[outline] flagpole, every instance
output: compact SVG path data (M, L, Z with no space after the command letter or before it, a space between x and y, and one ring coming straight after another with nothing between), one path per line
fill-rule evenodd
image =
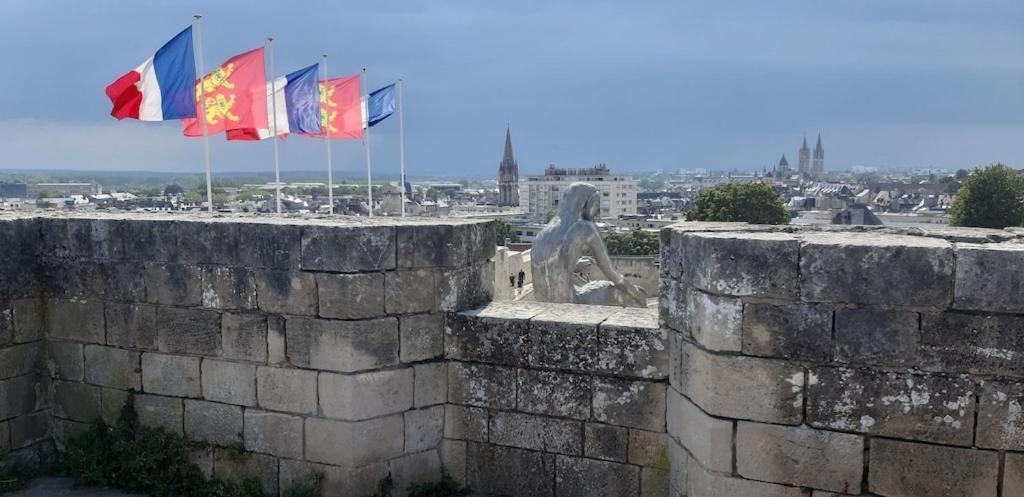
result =
M405 201L406 197L405 184L405 172L404 149L404 116L403 93L403 80L398 78L398 99L400 143L400 181L401 203L401 216L405 218Z
M213 213L211 171L208 126L206 115L206 110L205 73L203 61L202 41L200 23L201 15L197 14L194 17L194 23L196 30L196 49L198 69L201 92L201 107L202 115L198 116L202 123L206 183L208 207L208 212Z
M329 203L329 214L333 215L334 211L333 189L332 164L330 128L329 101L328 77L327 59L328 55L325 52L322 56L322 60L324 88L324 101L325 103L323 112L326 119L321 121L324 123L322 131L324 138L326 153Z
M273 37L267 37L267 49L269 56L269 63L270 67L272 111L273 115L272 120L273 127L271 137L273 144L275 175L275 193L276 213L281 215L281 201L280 176L279 159L278 128L276 108L276 78L274 70L273 48L272 47Z
M364 86L366 94L366 127L364 130L364 136L363 140L366 158L367 172L368 196L368 213L371 218L373 215L372 183L371 174L371 156L370 139L369 110L368 106L369 102L369 97L368 90L369 86L366 80L367 69L363 66L362 73L361 84Z

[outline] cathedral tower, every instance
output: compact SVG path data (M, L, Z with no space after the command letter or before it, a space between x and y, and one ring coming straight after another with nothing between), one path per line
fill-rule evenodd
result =
M811 175L812 171L811 172L810 150L807 145L806 140L806 134L803 139L803 143L799 151L798 170L801 175Z
M824 150L822 144L820 133L819 132L816 146L813 153L813 157L812 172L813 176L820 178L824 175Z
M519 206L518 165L514 159L513 154L509 127L506 131L506 137L503 158L499 166L499 193L498 206Z

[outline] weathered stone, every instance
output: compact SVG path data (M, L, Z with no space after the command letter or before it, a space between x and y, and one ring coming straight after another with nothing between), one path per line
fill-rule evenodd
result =
M259 406L266 409L304 414L314 414L317 410L317 373L313 371L268 367L257 367L257 390Z
M593 398L593 418L602 422L654 431L665 431L666 386L664 383L658 383L607 378L595 378Z
M600 325L599 332L597 369L614 375L642 377L652 379L665 379L668 374L668 364L667 331L657 327L657 317L647 309L640 309L630 315L625 311L615 314ZM635 320L629 319L633 315L637 316Z
M268 270L256 272L258 308L266 312L281 314L315 316L317 312L318 295L315 275L311 273L276 270Z
M396 370L389 370L350 375L344 375L329 373L319 373L319 394L321 411L325 417L353 421L357 421L405 411L413 407L414 393L414 373L412 367Z
M206 266L201 269L201 291L203 307L220 309L254 309L257 305L256 281L252 270L242 267Z
M614 308L599 306L583 306L562 305L552 306L551 310L538 315L530 321L530 364L539 367L592 371L597 362L598 340L598 325L614 313Z
M738 474L749 479L822 489L859 495L864 467L864 440L861 436L796 427L787 427L757 423L739 422L736 435L737 467Z
M10 432L10 437L12 449L20 449L43 441L51 437L50 422L50 413L45 411L40 411L9 420Z
M467 443L463 441L444 439L441 445L441 457L442 467L453 479L458 485L463 486L467 485L466 472Z
M177 228L179 239L179 260L188 263L231 265L236 264L236 256L240 251L238 243L238 227L242 224L231 222L222 222L192 219L187 221L178 223ZM242 246L241 251L248 250L248 246Z
M10 319L13 326L13 342L20 343L33 341L43 338L46 333L45 326L55 319L59 320L64 324L71 324L75 320L61 316L53 316L50 312L54 307L45 307L40 299L24 299L11 302L11 314ZM87 313L89 329L83 330L85 336L93 336L97 320L93 314Z
M371 495L376 492L379 481L385 478L388 473L388 465L384 463L373 464L359 468L347 468L286 459L280 459L280 486L282 490L300 486L309 486L311 482L318 481L320 486L320 494L316 497L347 496L358 496Z
M742 352L746 355L815 361L829 361L831 354L831 343L833 318L831 309L823 305L807 304L774 305L764 304L745 304L743 310L742 324L743 342Z
M267 316L267 362L271 365L282 365L287 362L285 319L279 316Z
M154 353L143 353L141 358L143 391L153 394L181 397L192 397L197 398L202 396L202 392L200 380L200 359L195 357L179 356Z
M417 270L403 270L387 272L384 286L386 295L386 308L388 314L399 314L425 312L437 310L436 296L437 292L437 272L432 269L419 269Z
M659 324L665 328L677 331L688 332L689 328L688 321L689 311L688 307L690 292L690 288L678 281L661 278L659 285Z
M408 489L411 485L435 483L440 480L442 473L440 455L436 448L432 450L406 455L389 461L390 468L396 489Z
M357 227L317 226L305 226L302 231L301 246L302 253L301 266L306 270L341 272L362 272L388 270L396 267L395 228L362 226Z
M784 233L693 233L682 236L682 280L708 292L723 295L765 297L791 299L796 297L799 285L798 281L799 241L795 235Z
M447 399L448 385L447 362L438 362L436 363L418 364L414 366L415 377L414 400L414 406L418 408L445 403Z
M139 390L141 388L140 357L139 353L109 347L93 345L85 345L84 350L84 377L86 382L91 384L126 390L131 389Z
M141 394L134 396L135 409L143 426L158 427L180 435L184 434L184 409L182 399L176 398Z
M236 254L239 266L252 268L295 269L299 267L301 254L300 247L302 232L301 226L290 224L268 223L240 223L238 227L238 246L244 248Z
M800 252L800 265L802 296L805 301L945 308L952 302L953 278L953 252L951 243L934 238L853 233L804 234Z
M202 396L207 400L237 405L255 406L257 401L256 382L256 366L249 364L242 364L238 363L205 359L202 364Z
M894 311L873 309L840 309L835 312L836 361L860 364L874 364L888 366L909 366L915 363L919 331L919 315L915 312Z
M981 393L979 400L975 446L986 448L1010 450L1024 450L1024 420L1022 416L1024 401L1024 383L997 381L982 382Z
M812 426L830 429L905 438L956 445L971 445L972 433L975 408L975 386L969 379L905 373L890 373L840 368L818 368L810 371L807 394L807 423Z
M46 378L38 374L31 374L0 381L0 419L6 419L27 414L37 410L40 404L46 404L45 383Z
M193 440L201 441L221 446L227 446L241 444L243 440L243 416L241 407L228 405L205 401L185 399L184 404L184 428L185 436Z
M681 363L683 367L678 385L679 391L708 413L717 416L783 424L799 424L802 420L804 372L801 366L781 361L741 356L726 356L708 353L684 342L681 347Z
M445 438L483 442L488 442L488 434L489 416L486 409L447 404L445 405L444 434Z
M424 267L455 266L467 263L466 252L470 248L458 245L455 234L456 226L439 224L425 225L406 225L397 227L397 262L399 267Z
M516 397L511 393L516 391L516 373L514 369L510 368L454 362L448 364L448 399L449 403L503 409L514 409L516 405Z
M83 383L56 381L51 384L54 401L54 415L61 418L87 423L91 422L101 414L101 388Z
M439 309L445 311L458 311L480 307L493 300L494 290L494 265L492 261L477 265L443 270L438 275L437 280L438 284L437 301Z
M628 461L632 464L648 467L652 467L665 470L669 469L669 459L667 451L667 434L662 432L651 432L642 430L630 429L628 439Z
M428 360L444 356L445 342L445 317L441 314L418 314L399 317L400 339L400 360L404 363Z
M202 295L201 274L198 266L177 264L151 263L145 263L145 280L147 301L154 304L189 306L199 306L202 302Z
M620 462L627 462L629 446L629 430L622 427L593 423L584 423L584 446L583 455L592 458Z
M37 370L43 367L44 348L42 340L35 342L0 348L0 379L4 379L16 376L21 376Z
M450 359L456 359L506 365L521 365L527 362L530 351L530 331L526 319L512 320L475 316L472 310L468 312L448 315L445 320L445 356Z
M222 333L221 356L225 358L257 362L267 362L267 332L268 328L266 315L253 313L235 313L225 312L222 317Z
M919 355L923 369L953 373L960 372L982 374L1005 374L1017 376L1024 375L1024 316L996 315L981 315L950 312L936 313L923 313L921 317L921 344Z
M648 467L643 467L641 470L641 486L640 497L665 497L669 495L669 473L667 470Z
M558 497L620 497L639 496L639 467L576 457L556 456L556 485Z
M213 473L216 479L229 482L239 483L245 480L255 480L259 482L264 495L278 495L278 468L277 459L268 455L244 452L240 453L236 449L215 448L214 453Z
M956 244L956 273L953 308L995 312L1024 313L1024 259L1024 246L1019 244L1004 243L1000 244Z
M255 410L246 408L244 415L244 446L247 451L265 453L280 457L299 459L303 458L303 421L301 417Z
M48 354L47 359L48 368L52 377L61 379L81 381L84 376L84 356L81 344L66 342L59 342L51 341L47 343L47 350Z
M112 426L116 424L120 416L122 409L126 404L129 398L129 391L106 388L102 388L100 397L101 399L101 417L107 424Z
M469 486L482 495L505 495L515 497L554 497L555 467L555 455L521 449L469 442L467 446L467 481Z
M996 497L999 466L997 452L992 452L939 446L874 438L871 442L868 482L869 492L895 497L912 497L926 495L941 495L947 497Z
M47 337L49 338L100 344L104 343L104 325L103 306L98 302L82 300L49 300L47 308Z
M736 478L724 474L709 472L703 468L695 461L691 459L687 468L687 490L681 494L696 497L716 497L720 496L739 497L806 497L804 490L799 488Z
M698 291L692 291L687 298L686 305L686 320L688 324L688 330L695 340L709 350L740 351L742 347L742 335L741 330L743 305L739 298L718 296Z
M161 352L178 353L213 356L219 356L221 348L221 315L218 311L186 308L160 307L157 312L157 323L158 347Z
M188 461L198 467L200 472L208 479L214 479L213 456L216 447L196 444L188 451Z
M359 321L334 321L306 318L287 318L286 323L288 357L293 365L317 369L350 373L380 368L398 363L399 345L398 320L394 318L387 318Z
M693 458L705 468L713 471L732 472L733 450L733 421L714 418L708 415L684 397L678 394L673 387L667 390L667 423L668 433L682 444Z
M526 412L579 419L588 419L591 413L591 380L590 376L559 372L521 369L518 376L518 409Z
M98 295L103 295L106 299L124 302L147 302L147 285L145 265L139 262L121 261L113 261L111 262L100 262L93 266L79 266L89 285L95 287L92 291Z
M112 302L107 302L105 306L106 327L107 331L105 342L109 345L127 348L150 350L156 350L158 345L156 310L155 306L143 304L124 304Z
M9 308L4 309L0 307L0 347L9 345L14 342L15 332L13 314L13 310Z
M385 313L384 274L380 273L346 274L338 274L316 273L316 282L318 290L319 308L319 316L328 318L349 319L362 319L383 316Z
M489 435L490 443L547 452L553 452L572 455L581 455L583 442L583 422L511 412L496 412L490 419Z
M401 455L403 451L404 435L403 416L399 414L365 421L350 422L313 418L306 418L305 434L307 459L316 462L354 467L385 461Z
M443 405L429 408L408 411L404 413L405 439L405 453L414 453L438 448L443 437L444 427L445 422L444 418L445 410Z
M1005 456L1005 466L1003 474L1003 495L1008 497L1024 495L1024 454L1007 453Z

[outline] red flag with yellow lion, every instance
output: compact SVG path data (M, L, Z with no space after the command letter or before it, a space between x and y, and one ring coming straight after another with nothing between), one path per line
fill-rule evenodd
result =
M190 137L203 136L203 124L200 118L205 118L207 123L207 134L211 135L229 130L244 128L268 128L266 81L264 57L264 48L259 48L232 57L196 82L196 88L197 118L183 119L184 135ZM205 87L205 111L202 103L203 87Z

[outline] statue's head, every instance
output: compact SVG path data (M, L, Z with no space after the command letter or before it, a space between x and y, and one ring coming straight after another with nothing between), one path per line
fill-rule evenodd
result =
M580 182L574 182L565 190L559 204L559 217L563 222L579 219L591 221L596 219L600 210L600 193L594 186L588 183Z

